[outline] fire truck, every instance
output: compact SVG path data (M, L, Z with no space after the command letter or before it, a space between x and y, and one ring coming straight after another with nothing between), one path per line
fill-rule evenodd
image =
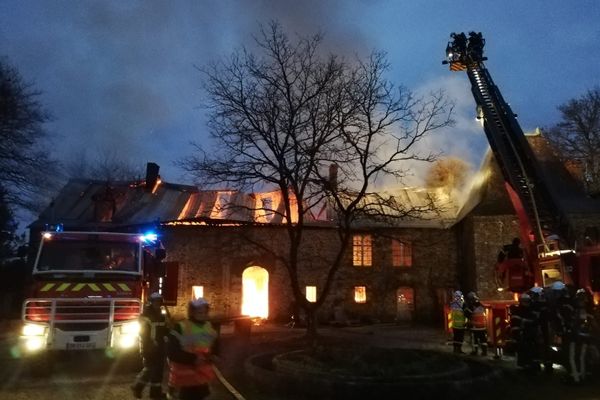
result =
M560 176L548 177L548 173L536 157L513 112L493 80L484 63L487 59L482 52L486 41L480 32L471 32L467 35L463 33L452 33L446 48L446 59L442 63L448 65L451 71L465 71L471 84L471 91L476 102L477 119L481 121L491 149L503 175L507 192L519 220L520 240L523 245L524 257L501 260L496 265L498 290L507 289L515 293L520 293L534 286L549 287L553 282L561 281L579 288L586 288L595 292L596 302L600 288L600 250L597 240L582 240L584 236L575 229L571 216L575 213L573 209L599 209L592 199L583 195L575 197L577 191L566 186L559 193L549 185L549 179L554 179L554 187L562 185ZM488 301L489 305L499 318L487 318L505 321L507 303ZM493 326L490 320L489 336L494 339L499 327Z
M32 281L22 308L23 327L19 341L20 352L25 356L43 356L55 351L103 350L110 354L121 354L130 350L136 350L139 330L138 318L142 310L144 300L150 291L162 291L165 286L165 272L161 263L166 254L154 233L140 234L128 233L63 231L59 228L42 232L32 272Z

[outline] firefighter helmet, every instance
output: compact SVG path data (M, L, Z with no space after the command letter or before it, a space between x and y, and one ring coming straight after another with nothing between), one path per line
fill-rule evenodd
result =
M152 292L154 293L150 294L149 299L151 302L154 301L163 300L163 295L158 292Z
M202 307L208 307L209 305L209 303L203 298L196 298L198 299L191 300L188 304L188 308L191 309L196 309Z
M559 281L557 281L553 283L552 284L551 286L552 290L563 290L567 287L566 286L563 282Z
M576 299L582 301L587 300L588 294L585 289L581 288L577 290L575 294Z
M475 301L479 300L479 299L476 293L472 291L467 294L467 299L472 300L470 301Z
M519 302L529 302L531 300L531 296L530 295L526 293L522 293L519 297Z
M537 295L541 295L543 292L543 288L539 286L534 286L528 291L531 293Z

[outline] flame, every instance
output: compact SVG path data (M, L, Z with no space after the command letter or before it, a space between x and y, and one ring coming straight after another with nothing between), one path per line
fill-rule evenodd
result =
M242 275L242 283L243 287L242 292L242 314L252 317L258 317L266 319L268 315L268 272L263 268L255 266L246 269Z
M155 194L158 189L158 188L162 182L159 175L159 177L158 176L157 180L152 190L152 194Z

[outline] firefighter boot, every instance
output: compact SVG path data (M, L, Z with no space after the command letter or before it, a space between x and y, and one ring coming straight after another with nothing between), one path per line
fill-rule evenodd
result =
M485 357L487 356L487 346L483 345L484 346L481 346L482 351L481 354L484 358Z
M133 396L137 399L141 399L142 397L142 393L144 388L144 384L140 382L138 382L130 386Z
M464 353L461 348L463 346L456 344L454 344L454 348L453 353L456 354L464 354Z

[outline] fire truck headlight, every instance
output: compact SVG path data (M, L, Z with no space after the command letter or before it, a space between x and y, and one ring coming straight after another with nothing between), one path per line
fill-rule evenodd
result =
M129 336L133 336L134 337L138 335L140 331L140 325L138 321L131 321L133 322L128 322L121 325L120 331L121 335Z
M45 335L46 331L46 327L42 325L34 324L28 324L30 323L23 325L22 331L22 335L25 336L41 336Z
M25 342L25 346L26 350L32 352L40 350L43 348L45 342L45 338L40 336L31 336L33 337L28 337Z
M119 341L118 343L120 348L125 349L131 348L136 345L137 341L137 336L133 335L123 335L119 337Z

